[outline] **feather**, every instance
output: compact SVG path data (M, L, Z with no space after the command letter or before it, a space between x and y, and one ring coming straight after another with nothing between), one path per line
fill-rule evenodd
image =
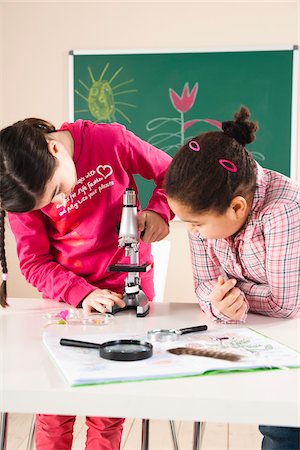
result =
M177 348L173 348L166 350L170 353L177 355L189 355L207 357L219 359L222 359L230 361L239 361L242 357L242 355L227 352L208 349L193 348L187 347L179 347Z

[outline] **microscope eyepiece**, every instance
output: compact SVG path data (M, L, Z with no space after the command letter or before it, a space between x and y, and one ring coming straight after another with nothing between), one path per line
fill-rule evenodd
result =
M128 207L136 207L136 194L133 188L126 188L126 190L123 196L123 206Z

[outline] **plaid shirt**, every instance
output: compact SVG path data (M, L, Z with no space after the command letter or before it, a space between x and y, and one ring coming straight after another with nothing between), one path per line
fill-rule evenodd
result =
M197 235L189 233L195 289L201 308L213 319L232 323L236 322L221 314L211 303L210 294L220 274L219 266L223 268L230 278L235 278L237 282L236 286L242 291L251 312L276 317L286 318L295 316L300 308L300 184L276 172L264 169L258 165L257 184L252 206L246 223L236 236L223 239L204 239Z

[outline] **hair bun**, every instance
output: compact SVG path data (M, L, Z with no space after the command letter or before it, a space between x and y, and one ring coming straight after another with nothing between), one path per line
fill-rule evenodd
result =
M222 122L222 128L225 134L233 138L242 145L244 146L249 143L253 142L256 138L255 134L258 129L258 122L250 122L250 111L245 106L241 106L240 110L234 114L235 121L226 121Z

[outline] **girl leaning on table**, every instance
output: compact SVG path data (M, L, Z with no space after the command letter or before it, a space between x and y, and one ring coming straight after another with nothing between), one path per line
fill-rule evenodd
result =
M4 221L5 211L9 211L9 221L16 240L21 270L27 281L43 293L43 297L65 302L75 307L82 307L88 312L96 310L104 313L107 305L125 306L122 297L126 273L107 271L108 266L117 262L128 262L123 250L118 247L117 225L121 218L123 194L127 187L132 187L137 191L133 175L138 174L144 178L154 180L156 186L146 209L138 215L138 229L144 233L138 249L141 262L152 262L150 243L164 238L169 232L168 222L172 214L168 206L162 187L164 177L171 160L169 156L140 139L119 124L100 124L79 120L74 123L64 123L58 131L50 123L40 119L24 119L2 130L0 134L1 216L1 229L0 242L3 279L1 291L1 305L6 306L7 271L4 242ZM38 415L36 417L36 432L35 437L37 450L70 450L72 445L74 416ZM120 446L123 419L86 417L88 428L86 450L118 450ZM153 270L141 275L141 286L149 301L154 297Z
M188 224L195 290L201 309L213 319L229 323L245 322L248 311L279 318L291 318L299 312L300 306L300 184L281 174L261 167L244 146L253 141L258 128L257 123L250 121L250 113L246 107L242 107L235 115L235 120L222 122L220 131L203 133L193 138L183 146L173 159L166 176L165 189L170 207L179 218ZM300 450L300 430L296 428L272 427L260 426L260 430L264 436L262 447L265 450ZM221 275L220 268L227 273L228 281Z

